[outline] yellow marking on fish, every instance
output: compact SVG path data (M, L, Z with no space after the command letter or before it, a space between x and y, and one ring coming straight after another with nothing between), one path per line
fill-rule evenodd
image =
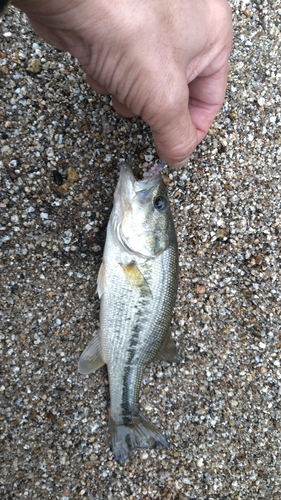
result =
M152 294L148 284L143 275L135 263L136 262L130 262L129 264L125 265L121 263L120 264L128 281L133 288L138 288L141 292L143 295L152 297Z

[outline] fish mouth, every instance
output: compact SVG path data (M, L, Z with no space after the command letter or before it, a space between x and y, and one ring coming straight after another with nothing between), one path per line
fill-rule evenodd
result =
M151 175L148 173L149 176L141 180L136 180L129 164L126 163L121 165L118 184L115 193L117 198L121 197L121 195L123 199L133 199L135 194L149 191L158 185L161 180L161 175L159 171L155 173L153 172Z

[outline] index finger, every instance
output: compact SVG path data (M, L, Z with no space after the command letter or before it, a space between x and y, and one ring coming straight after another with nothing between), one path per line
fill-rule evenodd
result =
M220 68L213 73L212 69L215 65L215 60L212 66L207 68L189 84L189 113L192 121L197 131L198 143L204 138L220 109L223 103L226 91L228 71L228 56L225 60Z

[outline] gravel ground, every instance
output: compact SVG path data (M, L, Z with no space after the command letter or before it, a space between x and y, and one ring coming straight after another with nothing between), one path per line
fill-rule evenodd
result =
M109 446L108 422L109 386L105 367L90 376L78 375L77 368L79 356L98 326L99 304L95 291L105 232L120 161L131 161L139 175L157 158L148 128L140 119L124 120L113 112L109 98L96 95L86 84L83 72L74 59L43 43L33 32L24 16L10 9L1 22L0 66L1 84L0 119L1 294L0 299L2 359L0 422L3 439L0 452L2 498L55 499L187 499L198 500L281 499L280 433L281 429L280 406L281 385L280 336L281 319L280 284L281 223L280 216L280 1L232 1L235 32L226 102L207 136L194 153L186 167L178 171L165 170L178 235L180 256L180 282L172 329L182 359L178 366L155 362L145 373L140 404L147 415L162 431L171 444L168 450L138 450L123 467L115 462Z

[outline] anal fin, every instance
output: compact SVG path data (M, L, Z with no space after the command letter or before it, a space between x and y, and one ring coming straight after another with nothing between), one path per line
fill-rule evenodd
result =
M179 362L180 360L180 356L179 356L175 342L171 335L170 330L166 336L166 340L158 352L155 358L156 359L166 361L170 363L175 362Z
M79 359L78 370L81 374L88 374L95 371L99 368L105 364L105 362L102 356L100 341L99 336L99 331L95 331L92 339L89 344L83 352Z

